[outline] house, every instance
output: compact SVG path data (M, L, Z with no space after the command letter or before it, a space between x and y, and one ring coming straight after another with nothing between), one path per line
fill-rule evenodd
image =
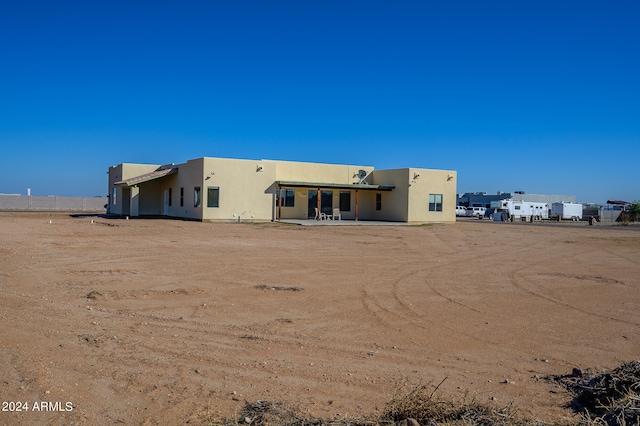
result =
M202 157L179 164L157 165L124 163L109 168L109 198L107 213L124 216L162 216L209 221L228 221L232 220L273 221L284 219L306 219L316 217L316 208L329 216L338 208L342 220L367 220L415 223L438 222L455 222L455 216L457 175L455 171L412 168L377 170L370 166L341 165L271 160L254 160Z

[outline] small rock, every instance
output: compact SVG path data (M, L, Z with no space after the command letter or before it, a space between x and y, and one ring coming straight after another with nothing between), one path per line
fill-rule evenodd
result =
M415 419L411 418L407 418L406 421L406 425L409 426L420 426L419 422Z
M252 423L252 419L250 417L246 417L245 416L244 421L246 424L250 424Z

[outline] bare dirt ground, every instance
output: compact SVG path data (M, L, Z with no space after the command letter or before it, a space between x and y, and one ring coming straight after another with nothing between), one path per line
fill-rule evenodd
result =
M501 407L513 402L522 414L553 422L574 415L565 407L570 395L542 377L571 372L573 368L612 368L640 357L640 233L630 227L544 226L471 221L432 226L308 227L273 224L216 224L169 220L117 220L38 214L1 214L0 219L0 392L3 403L0 424L198 424L207 419L230 417L247 401L287 402L316 417L378 414L401 382L438 385L441 396L463 398L465 394Z

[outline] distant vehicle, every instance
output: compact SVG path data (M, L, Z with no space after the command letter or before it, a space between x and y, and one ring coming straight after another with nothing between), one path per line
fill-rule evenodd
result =
M511 219L518 220L540 220L549 218L548 208L546 203L525 201L516 201L508 199L510 200L503 200L491 203L494 209L495 207L494 216L496 212L506 212Z
M485 216L485 218L487 218L492 221L499 222L505 222L509 221L509 216L507 212L493 207L486 209Z
M561 202L554 202L551 206L551 217L560 220L568 220L577 221L582 220L583 216L583 205L579 203Z
M467 216L476 217L480 219L481 219L485 216L486 208L484 207L468 207L467 210L466 214Z
M456 209L456 216L466 216L467 214L467 209L463 206L457 206Z

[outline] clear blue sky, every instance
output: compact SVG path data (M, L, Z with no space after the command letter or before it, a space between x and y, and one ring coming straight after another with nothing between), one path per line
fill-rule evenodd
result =
M458 192L522 190L529 193L576 195L581 202L640 199L640 1L347 1L231 1L28 1L4 1L0 7L0 143L3 162L0 172L0 193L22 193L31 187L32 195L107 195L107 167L124 162L177 163L202 156L286 160L371 165L378 169L414 167L458 170Z

